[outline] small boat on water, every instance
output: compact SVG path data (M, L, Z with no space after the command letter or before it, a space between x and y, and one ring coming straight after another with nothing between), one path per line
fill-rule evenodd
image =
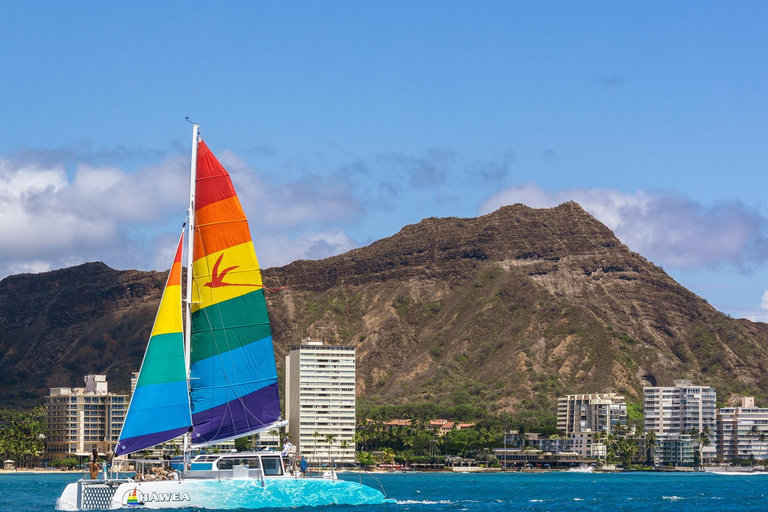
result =
M106 473L98 479L84 478L67 486L56 504L59 510L101 510L127 507L164 508L198 507L215 509L258 508L279 508L336 504L357 505L387 503L383 493L361 483L341 480L332 469L316 478L305 477L295 466L295 458L268 451L220 454L191 454L213 444L286 426L281 417L274 351L261 274L248 223L228 173L199 136L198 125L194 123L189 210L184 226L114 455L125 457L184 435L184 457L170 462L172 479L115 478ZM182 301L182 260L186 230L187 247L186 295ZM141 462L132 461L135 470Z

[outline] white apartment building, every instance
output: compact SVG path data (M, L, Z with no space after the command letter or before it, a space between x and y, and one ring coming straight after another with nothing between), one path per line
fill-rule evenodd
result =
M734 458L748 459L752 456L757 460L768 459L768 408L761 408L755 407L754 397L742 397L741 407L735 407L719 408L717 417L718 433L717 453L719 459L726 463Z
M644 387L644 424L645 430L655 432L660 442L668 436L676 436L689 433L693 428L701 432L708 427L709 433L710 445L702 448L702 458L704 462L713 460L717 456L716 399L716 393L714 389L708 386L694 386L690 380L675 380L672 387Z
M605 444L601 442L595 442L595 432L587 429L569 433L569 442L570 440L569 450L578 454L583 458L602 458L606 457L607 451Z
M594 394L576 394L558 398L558 406L557 410L558 420L558 429L569 435L574 432L589 431L593 432L604 431L611 432L619 424L627 424L627 409L625 397L614 393L596 393Z
M325 464L333 461L350 463L355 461L355 348L351 346L330 346L307 338L302 344L289 347L291 352L286 357L285 372L285 405L290 441L297 446L298 452L315 464ZM329 445L327 435L336 436Z
M46 440L46 455L52 458L64 458L74 456L87 456L95 446L100 453L105 454L114 449L124 421L128 403L128 396L108 393L108 383L105 375L88 375L84 377L85 388L51 388L46 400L48 434Z

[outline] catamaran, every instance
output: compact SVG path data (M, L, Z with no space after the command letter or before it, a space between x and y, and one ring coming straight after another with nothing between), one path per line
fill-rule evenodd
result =
M382 492L360 483L338 479L333 469L316 478L308 478L294 466L294 461L274 451L195 455L191 452L228 440L280 428L286 424L281 417L273 343L261 275L247 220L229 175L199 136L199 126L193 123L189 209L119 439L114 454L122 457L183 436L184 456L170 463L178 470L173 479L148 481L136 477L84 479L68 485L56 504L60 510L113 509L127 507L166 508L199 507L215 509L315 506L333 504L379 504L387 501ZM186 230L187 247L186 295L182 304L182 257Z

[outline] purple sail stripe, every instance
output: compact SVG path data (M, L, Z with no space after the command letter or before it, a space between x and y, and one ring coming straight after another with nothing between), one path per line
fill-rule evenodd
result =
M280 416L278 384L274 383L249 394L216 407L197 413L193 413L193 420L194 430L192 436L193 444L208 443L220 439L227 439L245 435L264 426L279 420Z
M119 440L115 450L115 455L121 455L136 452L168 441L188 432L189 427L183 427L165 431Z

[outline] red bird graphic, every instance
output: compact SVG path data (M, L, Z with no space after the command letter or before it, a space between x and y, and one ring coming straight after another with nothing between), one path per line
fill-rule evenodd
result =
M227 273L237 268L237 266L228 267L219 273L219 266L223 258L224 254L222 253L217 260L212 270L212 277L211 281L204 284L204 286L212 288L227 286L250 286L257 287L260 285L254 284L242 284L226 283L223 281Z

